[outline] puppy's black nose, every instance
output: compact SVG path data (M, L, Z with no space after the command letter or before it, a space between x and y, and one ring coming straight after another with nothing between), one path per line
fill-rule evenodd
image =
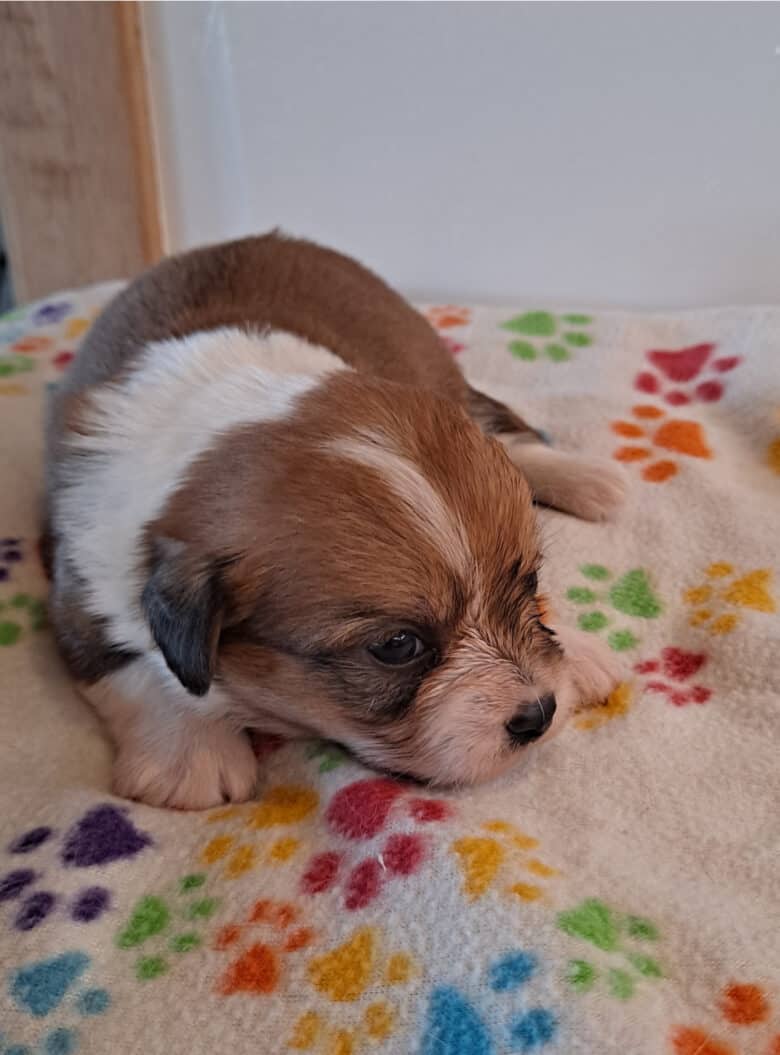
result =
M517 745L525 745L540 738L550 728L556 708L556 701L553 694L547 694L537 700L523 705L505 726L513 743Z

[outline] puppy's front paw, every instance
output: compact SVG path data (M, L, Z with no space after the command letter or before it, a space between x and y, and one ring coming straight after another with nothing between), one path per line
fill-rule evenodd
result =
M114 767L114 790L118 795L140 801L152 806L191 810L200 810L230 802L242 802L252 797L257 781L257 762L246 735L235 731L222 721L176 731L171 743L166 743L164 739L153 743L134 740L121 745Z
M604 702L622 679L620 666L614 654L602 640L590 633L567 627L559 627L555 632L567 659L567 672L575 691L576 696L575 711Z
M578 459L578 473L566 497L568 511L581 518L592 521L611 520L619 511L625 503L629 485L628 478L624 470L607 459L584 457Z

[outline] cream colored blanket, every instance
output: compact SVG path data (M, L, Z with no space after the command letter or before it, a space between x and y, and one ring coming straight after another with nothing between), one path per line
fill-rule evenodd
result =
M731 310L664 316L431 306L426 311L472 380L524 411L560 445L621 460L633 484L621 522L602 527L544 513L547 557L544 586L568 620L605 639L622 660L626 679L604 708L581 716L522 770L495 785L452 796L414 789L377 776L327 744L257 743L262 778L256 802L203 814L176 814L121 802L109 793L111 751L93 715L73 692L57 658L45 622L46 584L37 554L43 405L111 287L63 294L5 317L0 324L0 1047L1 1055L194 1055L311 1052L317 1055L496 1055L780 1055L778 708L780 669L780 309Z

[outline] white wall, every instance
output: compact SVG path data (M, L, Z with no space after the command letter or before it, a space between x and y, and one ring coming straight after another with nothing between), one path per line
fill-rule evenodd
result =
M410 294L424 297L662 307L780 301L780 3L537 4L375 3L184 3L145 4L169 246L177 248L281 225L355 254Z

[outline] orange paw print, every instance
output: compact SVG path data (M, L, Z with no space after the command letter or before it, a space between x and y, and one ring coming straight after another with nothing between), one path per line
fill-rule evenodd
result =
M524 833L508 822L501 820L483 822L481 828L487 834L461 838L454 842L451 848L457 857L463 877L463 891L468 901L475 901L481 898L496 882L504 865L508 860L536 879L547 879L558 875L557 870L546 864L530 853L538 847L538 840ZM512 882L507 888L507 892L524 901L534 901L543 897L545 890L536 882L524 877L521 881Z
M750 1046L743 1049L715 1038L710 1031L699 1027L680 1026L673 1029L670 1040L674 1055L780 1055L780 1034L771 1029L767 1032L771 1008L765 993L758 985L747 983L732 983L723 990L718 1001L719 1017L726 1023L736 1027L745 1027L750 1029Z
M28 336L19 340L11 346L11 351L15 353L33 354L48 349L53 343L52 338L44 336Z
M632 415L637 421L618 420L612 423L612 430L620 437L637 441L617 448L613 453L614 458L623 462L645 462L652 457L654 459L642 467L641 475L647 482L660 483L671 478L679 471L677 461L669 458L654 458L654 448L677 455L708 459L712 458L712 452L708 445L701 425L694 421L678 419L659 420L666 417L663 410L651 405L637 405L632 408Z
M221 995L228 996L239 992L266 995L275 992L279 985L282 970L281 961L284 955L301 950L311 944L314 935L311 928L296 926L300 914L298 908L290 903L262 899L254 903L245 923L224 925L217 933L213 947L219 951L235 951L243 947L243 951L227 967L217 984L217 990ZM246 935L254 936L272 933L274 938L246 943Z
M425 311L425 315L429 322L438 330L456 328L468 325L471 320L471 311L468 307L450 305L432 306Z

